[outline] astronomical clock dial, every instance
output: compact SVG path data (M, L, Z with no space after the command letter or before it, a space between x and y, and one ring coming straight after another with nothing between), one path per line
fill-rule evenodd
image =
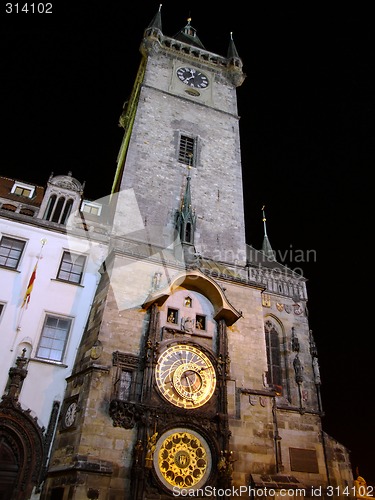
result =
M212 455L208 444L204 438L196 432L189 429L181 428L176 428L168 431L163 434L158 441L153 457L154 467L159 480L169 489L175 492L177 488L194 490L203 486L209 477L212 465Z
M185 84L191 87L194 87L199 89L203 89L208 87L209 83L208 77L204 74L198 70L190 67L182 67L177 69L177 77Z
M212 396L216 387L216 375L214 367L208 357L198 348L191 345L177 344L168 348L160 355L156 369L156 381L159 390L166 400L176 406L188 409L193 409L203 406Z

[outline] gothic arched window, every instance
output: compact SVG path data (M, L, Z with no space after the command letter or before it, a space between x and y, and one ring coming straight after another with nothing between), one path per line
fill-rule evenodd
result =
M44 215L44 219L46 220L50 220L51 215L53 211L56 201L57 197L54 193L53 195L51 195L48 201L48 202L45 214Z
M192 239L191 223L189 222L187 222L185 228L185 236L184 241L188 243L191 243Z
M50 221L62 224L66 224L68 218L71 212L73 204L73 200L68 198L68 199L61 195L57 200L57 195L53 194L48 201L47 207L45 212L44 219Z
M282 378L281 361L280 346L279 335L277 330L275 326L272 322L268 320L265 324L265 334L267 354L267 358L268 370L266 376L268 385L272 386L281 391L282 387Z

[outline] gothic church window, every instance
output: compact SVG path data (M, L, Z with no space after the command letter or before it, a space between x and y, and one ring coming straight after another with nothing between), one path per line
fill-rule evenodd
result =
M267 354L267 358L268 370L266 375L267 383L271 386L276 387L281 390L282 386L281 356L280 352L280 348L279 335L277 330L274 324L270 321L266 321L265 326L265 334Z
M136 387L136 371L139 361L137 357L131 354L130 354L117 351L113 353L113 366L116 367L114 377L113 398L121 400L131 400L135 397Z
M194 167L196 163L196 141L194 138L184 135L180 135L179 148L178 161L187 165L191 167Z
M130 395L130 391L132 382L132 372L125 370L121 370L119 378L116 386L117 394L118 399L124 400L129 399Z
M188 243L191 243L192 241L192 229L191 224L192 223L188 222L185 227L185 236L184 241Z

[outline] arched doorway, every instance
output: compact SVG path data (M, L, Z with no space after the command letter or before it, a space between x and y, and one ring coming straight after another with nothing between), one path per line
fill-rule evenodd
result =
M0 500L9 500L12 496L12 492L16 485L19 468L17 461L17 457L12 449L12 444L8 440L6 436L2 435L0 438Z

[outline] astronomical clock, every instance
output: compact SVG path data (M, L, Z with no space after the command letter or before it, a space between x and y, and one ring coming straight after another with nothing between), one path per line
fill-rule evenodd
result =
M214 321L214 306L202 292L181 288L171 295L161 307L155 303L150 306L150 321L144 347L141 404L136 407L122 404L121 411L113 406L114 414L132 414L128 425L137 427L137 440L134 449L132 484L134 498L139 498L141 493L167 495L180 490L196 490L208 485L229 485L231 479L229 474L224 474L220 468L229 449L229 430L226 407L226 381L229 375L229 358L227 350L226 324L224 320Z

